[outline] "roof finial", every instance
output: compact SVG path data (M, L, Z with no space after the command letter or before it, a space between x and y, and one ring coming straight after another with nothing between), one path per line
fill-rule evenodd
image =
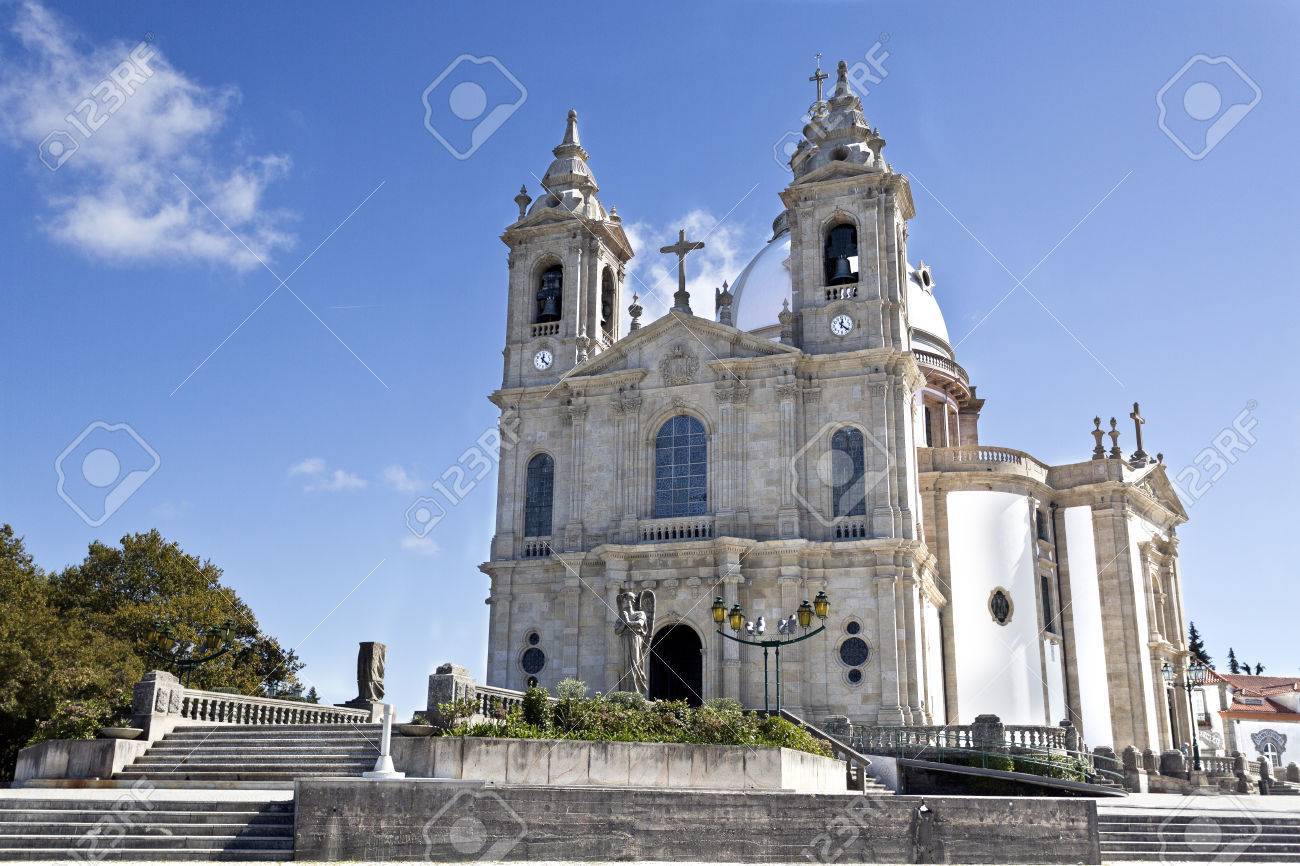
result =
M642 326L639 320L643 312L643 308L638 302L640 297L634 292L632 303L629 305L628 310L631 320L630 326L629 330L633 331L638 329Z
M832 99L839 98L852 97L853 95L847 78L848 72L848 67L846 61L840 60L837 65L837 81L832 95Z
M566 131L563 144L581 146L577 123L578 115L576 109L569 109L567 117Z
M1103 443L1103 439L1105 434L1101 426L1101 419L1097 415L1094 419L1094 429L1090 432L1094 440L1094 446L1092 454L1092 460L1098 460L1105 459L1106 453Z
M717 310L718 320L721 324L733 325L732 310L733 296L729 289L728 281L724 281L720 289L715 290L715 305Z
M820 67L820 61L823 55L819 52L815 54L816 62L816 72L807 80L815 82L816 90L816 102L819 103L823 102L823 82L828 78L828 74L822 71Z
M519 209L519 218L522 219L526 214L527 207L532 201L531 197L527 194L526 185L521 185L519 193L513 198Z
M686 280L684 263L686 255L692 251L701 249L705 246L703 242L693 242L686 239L684 229L680 229L678 242L661 248L660 253L676 255L678 260L678 289L674 294L674 303L672 310L693 316L689 303L689 294L686 288Z
M1110 429L1107 434L1111 439L1112 443L1112 447L1109 454L1110 457L1116 459L1122 459L1123 455L1118 443L1120 435L1117 425L1117 419L1113 416L1110 420Z

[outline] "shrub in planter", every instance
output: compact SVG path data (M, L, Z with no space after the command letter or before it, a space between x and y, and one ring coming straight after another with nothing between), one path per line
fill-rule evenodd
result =
M552 711L550 697L546 690L538 687L531 687L525 692L522 703L522 715L525 722L540 729L550 726L552 719Z

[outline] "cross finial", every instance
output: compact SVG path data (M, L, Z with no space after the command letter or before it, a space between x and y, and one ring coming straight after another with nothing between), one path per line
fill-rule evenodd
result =
M1147 421L1141 416L1139 404L1135 402L1129 417L1134 421L1136 437L1136 448L1130 459L1130 464L1135 467L1142 467L1147 465L1150 461L1149 455L1143 449L1142 425Z
M820 61L823 55L819 52L815 55L816 61L816 72L807 80L815 82L816 90L816 101L819 103L823 101L823 83L829 78L828 74L822 71L820 67Z
M693 315L689 305L689 294L686 289L685 268L684 264L686 255L690 252L704 248L704 243L686 240L684 229L680 229L678 243L660 248L660 253L676 255L678 260L678 289L674 294L674 305L672 309L689 315Z

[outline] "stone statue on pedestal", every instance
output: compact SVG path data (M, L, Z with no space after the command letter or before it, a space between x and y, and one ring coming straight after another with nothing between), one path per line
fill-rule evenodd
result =
M615 626L616 634L623 638L624 650L624 668L618 684L619 688L649 696L648 659L651 640L653 636L655 612L655 596L653 591L646 589L638 595L631 591L621 592L617 598L618 621Z
M357 675L358 697L338 706L371 710L372 721L379 720L385 692L384 680L386 656L386 645L378 642L360 642L357 661Z

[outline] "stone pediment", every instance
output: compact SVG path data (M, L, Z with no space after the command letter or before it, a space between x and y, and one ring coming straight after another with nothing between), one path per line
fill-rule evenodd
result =
M1131 483L1137 487L1169 511L1179 516L1183 522L1189 518L1179 496L1177 489L1169 479L1164 464L1153 464L1141 472Z
M624 370L643 369L650 373L646 385L669 386L685 385L713 379L709 364L718 360L758 358L776 356L797 356L801 354L796 348L757 337L727 325L671 311L662 317L622 338L611 347L576 367L566 380L593 377Z

